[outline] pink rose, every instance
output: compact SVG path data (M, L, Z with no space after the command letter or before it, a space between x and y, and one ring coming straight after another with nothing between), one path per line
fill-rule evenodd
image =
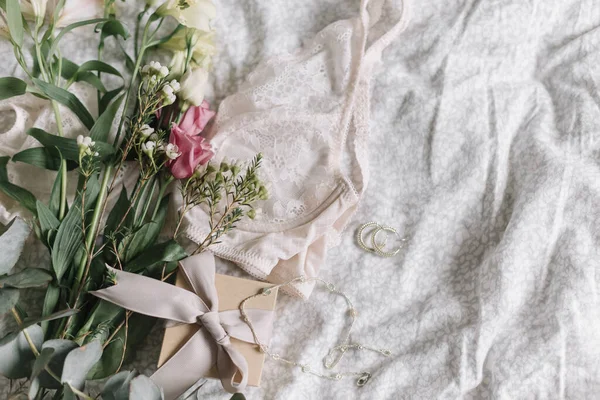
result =
M210 144L205 138L197 135L190 135L179 126L173 123L171 131L169 142L177 146L178 150L181 154L176 159L169 162L169 167L174 177L178 179L190 178L199 164L205 164L213 157L214 153Z
M209 109L209 104L205 99L200 106L191 106L185 113L179 125L182 130L186 131L188 135L196 135L200 134L206 125L215 114L215 112Z

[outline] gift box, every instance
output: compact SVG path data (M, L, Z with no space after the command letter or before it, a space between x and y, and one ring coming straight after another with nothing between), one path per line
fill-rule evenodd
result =
M215 274L215 282L219 303L219 312L230 310L239 310L239 305L244 299L256 294L263 288L272 286L272 284L224 275ZM174 326L167 327L164 334L158 365L159 368L180 349L198 330L203 328L197 324L182 324ZM231 343L244 357L248 364L248 385L258 387L261 380L263 366L266 355L258 350L258 345L231 338ZM255 297L247 302L245 307L273 311L275 307L277 296L277 289L273 289L270 295ZM191 287L184 274L178 272L175 285L192 292ZM218 378L217 369L213 367L205 377Z

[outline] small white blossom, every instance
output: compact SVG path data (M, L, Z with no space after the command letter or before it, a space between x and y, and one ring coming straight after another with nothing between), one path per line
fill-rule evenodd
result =
M165 153L168 158L172 160L178 158L181 154L177 145L170 143L166 146L165 151Z
M181 88L180 83L176 80L171 80L168 84L173 90L176 94Z
M172 104L175 102L176 98L174 89L169 85L171 84L167 84L162 87L163 102L163 106Z
M164 78L168 76L169 74L169 69L165 66L161 66L158 70L158 75L162 78Z
M91 137L85 137L82 135L78 135L76 140L79 148L80 154L90 155L94 155L96 153L93 153L91 149L95 144Z
M147 141L141 145L142 151L150 157L152 157L152 155L155 149L156 145L157 144L153 141Z
M143 137L147 137L154 133L154 129L148 125L146 124L145 124L140 128L140 132Z

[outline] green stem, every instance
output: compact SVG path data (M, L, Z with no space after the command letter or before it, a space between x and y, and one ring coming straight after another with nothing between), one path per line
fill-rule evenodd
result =
M113 164L108 164L105 169L100 191L96 204L90 225L86 234L85 247L86 251L78 267L75 283L71 296L71 302L74 306L81 290L82 280L89 257L91 257L92 246L96 238L101 214L104 207L108 189L108 180L112 174Z
M146 48L146 41L148 32L150 25L150 21L148 21L145 26L142 38L142 42L138 56L132 74L123 109L124 110L120 120L115 139L113 144L116 148L118 146L125 120L125 116L127 112L133 91L131 90L134 84L138 74L144 55Z
M61 220L65 217L67 200L66 196L67 186L67 171L66 160L62 159L61 164L62 176L61 183L59 214L59 220ZM42 57L40 44L38 40L38 29L36 28L34 36L36 56L37 56L38 62L43 79L47 82L51 83L48 76L45 63ZM64 136L62 120L58 104L55 100L51 100L51 102L57 125L57 130L60 137Z

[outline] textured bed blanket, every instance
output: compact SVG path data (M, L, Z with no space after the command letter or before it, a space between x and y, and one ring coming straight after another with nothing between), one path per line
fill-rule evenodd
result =
M247 390L247 399L592 399L600 393L600 306L599 302L600 196L600 94L600 3L596 0L463 0L412 0L412 18L407 30L385 52L373 80L369 188L353 223L321 269L321 274L351 297L359 314L352 337L355 341L393 350L389 359L361 353L348 354L338 369L368 371L374 375L367 385L359 389L352 380L324 381L269 359L264 366L262 387ZM293 50L329 23L358 14L358 1L321 0L249 1L217 1L219 54L216 60L211 97L217 101L234 92L261 59ZM308 303L282 295L278 302L273 350L289 358L320 367L322 358L343 334L348 322L344 301L316 288ZM386 259L364 252L355 244L355 228L370 220L392 225L410 238L399 256ZM158 356L162 330L157 328L134 365L151 374ZM0 75L12 74L15 64L7 44L0 44ZM209 381L202 389L203 399L226 399L218 381ZM220 272L244 276L233 264L221 263ZM24 262L35 262L46 257L40 251L28 253Z

